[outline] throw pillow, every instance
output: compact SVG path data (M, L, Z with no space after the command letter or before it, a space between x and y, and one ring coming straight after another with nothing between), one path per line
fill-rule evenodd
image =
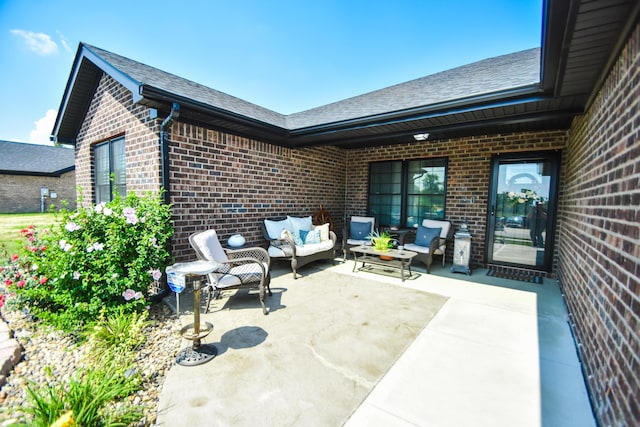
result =
M422 226L419 226L417 230L416 235L415 244L421 246L429 247L431 243L434 238L439 238L442 228L430 228Z
M316 225L314 229L316 229L320 231L320 241L325 241L329 240L329 229L330 225L329 223L325 223L325 224L317 226Z
M285 236L287 236L293 240L295 246L303 246L304 244L303 240L300 237L299 233L294 233L287 229L284 229L282 232L281 239L285 240Z
M300 230L300 237L303 241L305 245L306 244L320 243L320 230L318 229L313 229L315 230L308 231L304 230Z
M299 235L300 230L311 230L313 227L312 220L312 216L304 217L295 217L287 216L287 220L289 221L289 227L287 227L292 233L294 237Z
M287 229L289 225L289 221L285 219L286 220L271 220L265 219L264 222L266 230L268 235L272 240L280 238L283 230Z
M371 231L371 223L367 222L353 222L353 220L350 224L350 239L359 240L366 240L369 235L370 235Z

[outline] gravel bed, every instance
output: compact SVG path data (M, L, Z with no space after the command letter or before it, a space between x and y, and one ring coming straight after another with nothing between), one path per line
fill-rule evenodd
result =
M36 324L22 313L3 309L1 315L23 348L23 360L17 364L7 378L7 382L0 391L0 426L5 427L24 420L23 406L27 400L25 384L30 381L40 386L52 380L51 371L55 380L67 381L75 372L87 351L86 346L78 345L75 338L53 330L47 330ZM175 357L180 349L181 339L179 333L181 325L173 312L163 303L156 303L150 308L149 317L151 324L147 329L147 340L143 347L137 351L136 364L137 370L141 372L143 384L140 390L130 397L130 401L142 408L145 417L135 426L155 426L158 400L166 374L175 361Z

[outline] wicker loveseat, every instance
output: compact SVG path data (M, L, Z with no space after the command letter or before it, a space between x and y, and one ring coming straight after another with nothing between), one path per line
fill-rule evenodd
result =
M313 261L325 259L333 260L335 256L335 245L337 238L334 232L329 230L329 224L313 225L311 216L302 218L287 216L286 218L274 219L266 219L261 222L264 238L269 241L268 253L272 260L285 260L290 261L294 279L297 279L297 269Z

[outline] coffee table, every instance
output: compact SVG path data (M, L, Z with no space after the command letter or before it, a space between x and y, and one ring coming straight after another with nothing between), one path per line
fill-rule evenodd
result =
M399 270L401 280L403 281L412 275L411 268L411 261L417 254L417 252L409 251L406 250L400 251L396 249L390 249L384 252L376 250L371 246L356 246L349 249L354 254L354 266L353 271L355 272L358 262L362 262L362 266L360 269L364 268L366 263L386 267L390 267ZM407 267L409 274L405 276L405 267ZM388 259L382 259L381 255L390 258Z

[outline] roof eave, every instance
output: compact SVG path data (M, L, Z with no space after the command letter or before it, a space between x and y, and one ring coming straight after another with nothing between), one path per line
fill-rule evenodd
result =
M292 130L291 134L293 138L301 137L306 135L348 130L365 127L401 122L439 115L457 113L474 109L486 109L498 104L530 102L534 100L540 100L542 95L539 83L487 94L464 98L397 111L325 124Z
M52 135L55 142L69 144L75 144L75 139L77 131L77 125L72 131L64 130L64 125L67 120L82 122L73 117L69 117L69 108L72 103L76 101L73 97L78 95L73 93L73 89L76 85L82 73L88 73L85 61L88 61L103 73L107 73L131 92L134 103L141 101L140 89L141 83L126 74L106 61L96 54L84 43L80 43L72 66L72 70L68 79L58 111L52 132ZM83 93L82 96L89 97L93 95L92 93ZM88 102L81 102L80 105L87 104L88 109ZM86 107L82 113L86 115Z
M267 135L281 144L290 134L289 130L263 121L208 104L197 101L193 99L171 93L151 85L143 84L140 87L141 103L157 107L161 106L165 109L169 110L172 103L176 102L181 105L181 119L190 117L190 109L195 114L201 114L210 115L224 122L228 122L231 125L245 128L249 131L253 130L263 135ZM201 119L194 118L195 121L206 122Z

